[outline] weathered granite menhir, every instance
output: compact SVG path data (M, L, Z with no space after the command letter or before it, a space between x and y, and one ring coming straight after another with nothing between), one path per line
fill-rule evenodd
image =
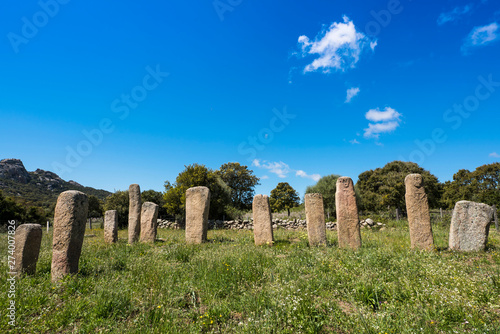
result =
M206 187L199 186L190 188L186 191L186 242L189 244L201 244L207 240L208 220L210 204L210 190Z
M491 206L481 203L477 203L469 201L459 201L456 204L454 209L450 228L449 243L449 248L452 250L465 251L481 251L485 249L488 240L489 228L494 216L494 210Z
M306 216L308 237L310 246L327 245L326 230L326 225L325 220L323 198L322 194L316 193L310 193L305 195L305 210Z
M80 257L84 238L86 222L88 210L88 198L86 194L78 191L71 190L63 192L59 195L55 209L53 236L53 247L51 273L52 281L57 281L63 278L65 275L78 273Z
M337 180L336 187L336 202L337 224L339 247L344 248L357 249L361 247L361 237L359 219L355 193L352 179L348 177L341 177Z

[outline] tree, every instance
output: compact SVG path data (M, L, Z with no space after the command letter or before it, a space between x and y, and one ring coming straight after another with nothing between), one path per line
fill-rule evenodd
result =
M24 218L26 213L25 208L10 197L5 197L0 189L0 222L6 224L10 220L15 220L20 221Z
M361 173L358 177L358 181L356 184L356 189L359 194L359 199L360 209L372 211L382 211L388 208L397 209L406 209L405 196L405 186L404 182L405 178L408 174L417 173L422 175L424 181L424 185L428 198L430 208L439 207L442 193L442 185L438 180L438 178L416 164L411 162L394 161L387 164L383 167Z
M170 215L184 215L186 198L185 199L186 190L192 187L199 186L207 186L210 190L210 210L209 217L212 219L218 219L223 217L229 205L231 197L231 190L223 180L212 170L200 164L193 164L188 166L178 175L174 184L172 184L168 181L165 182L165 194L164 192L165 207Z
M116 210L118 215L118 224L119 228L124 228L128 226L129 202L129 191L117 191L111 195L106 198L104 208L106 211L111 210Z
M88 212L88 216L89 218L93 218L102 217L103 215L103 202L97 197L93 195L89 195L88 198L89 203Z
M43 225L46 221L47 216L44 209L40 207L34 206L30 206L27 210L23 220L26 223L30 223Z
M47 218L48 214L46 213L44 208L37 206L31 206L25 203L16 200L11 197L5 197L0 189L0 223L6 224L10 220L16 220L18 224L23 223L44 224Z
M256 185L259 185L259 178L253 175L253 171L237 162L230 162L222 165L216 172L221 178L231 189L231 200L232 206L240 210L251 210L253 198L255 192L254 189Z
M287 182L282 182L277 185L277 187L271 191L270 202L271 209L275 212L280 212L286 209L289 217L290 213L290 209L299 205L300 203L300 199L297 193L294 188L290 186Z
M475 171L471 172L465 169L459 170L453 177L453 181L447 181L444 186L443 203L450 209L454 207L455 203L461 200L466 200L484 203L490 205L495 205L500 209L500 163L494 163L478 167Z
M167 215L167 211L165 207L164 208L165 203L164 196L163 198L163 193L153 190L146 190L141 193L141 203L150 202L157 204L159 206L158 217L164 217Z
M332 174L323 177L313 186L308 186L306 189L306 194L313 193L319 193L323 195L323 202L325 211L334 214L336 210L335 207L335 201L336 185L337 179L341 176Z

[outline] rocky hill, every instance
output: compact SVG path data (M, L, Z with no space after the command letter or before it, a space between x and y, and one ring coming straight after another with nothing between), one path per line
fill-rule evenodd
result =
M89 187L85 187L74 181L66 181L62 179L56 174L52 172L39 169L33 172L28 172L20 159L5 159L0 161L0 189L6 196L10 196L28 205L39 206L48 208L55 203L59 194L64 191L69 190L79 190L89 195L93 195L101 199L105 198L111 194L110 192Z

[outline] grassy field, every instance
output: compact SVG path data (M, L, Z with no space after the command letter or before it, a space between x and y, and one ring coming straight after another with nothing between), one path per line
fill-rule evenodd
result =
M0 332L25 333L369 333L500 333L500 235L491 229L487 252L465 254L447 251L448 227L434 226L435 252L410 251L408 229L403 222L390 221L386 231L362 230L363 248L356 252L338 249L337 232L328 232L330 247L309 249L306 231L275 231L275 247L254 247L252 231L209 231L210 242L199 246L184 245L184 231L159 230L159 241L152 245L137 244L130 246L126 244L126 231L120 231L120 241L115 245L104 245L102 230L86 231L97 236L85 237L79 275L67 278L61 285L52 284L50 279L51 237L45 231L36 276L19 278L16 285L17 327L9 327L6 311L9 300L5 288L0 295ZM7 235L1 233L0 249L2 253L1 278L6 283Z

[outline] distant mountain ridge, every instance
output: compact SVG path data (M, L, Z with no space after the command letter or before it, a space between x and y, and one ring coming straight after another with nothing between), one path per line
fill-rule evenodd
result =
M56 201L59 194L67 190L79 190L89 195L93 195L103 200L112 193L107 191L84 186L72 180L68 181L63 180L56 174L52 172L39 169L33 172L28 172L24 166L23 162L18 159L4 159L0 161L0 188L6 196L10 196L29 205L45 207L47 208L53 205Z

